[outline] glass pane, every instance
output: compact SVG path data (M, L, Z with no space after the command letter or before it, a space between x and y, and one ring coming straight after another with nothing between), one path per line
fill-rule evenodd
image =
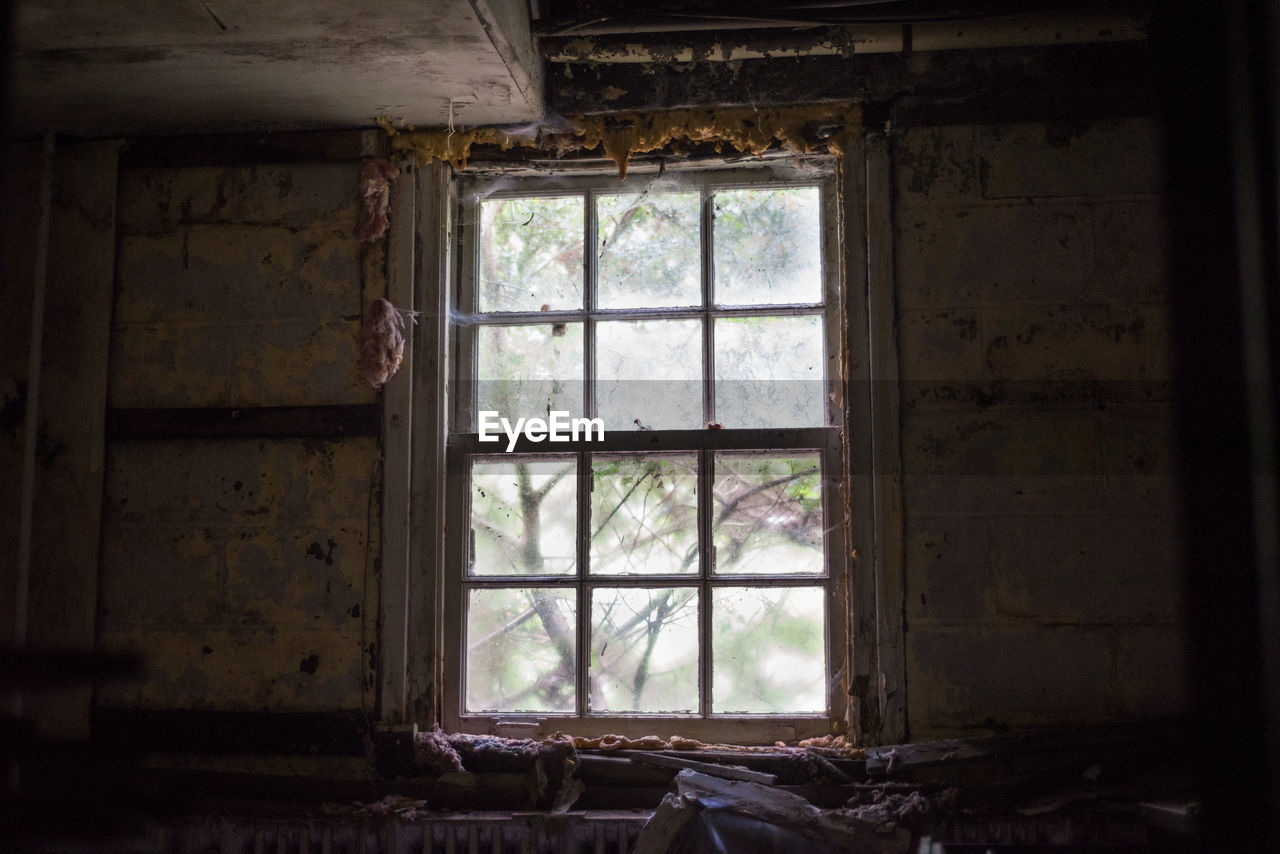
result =
M477 411L495 411L514 426L519 418L541 417L545 419L552 410L566 411L573 417L582 416L583 323L505 326L480 326L477 330Z
M527 588L523 589L475 589L468 591L467 614L467 638L466 707L469 712L573 712L576 707L576 592L568 588Z
M712 657L713 666L712 707L714 713L823 713L827 709L824 598L822 587L795 587L791 588L719 588L712 591Z
M551 310L569 310L582 308L584 216L584 199L579 196L491 199L481 203L480 246L476 304L481 312L516 311L539 311L544 304Z
M696 588L624 589L597 588L592 591L591 661L588 673L591 712L695 712L699 709L698 680L698 598Z
M701 320L653 320L600 322L597 327L597 413L604 421L606 431L633 429L691 429L704 427L702 395L702 345Z
M590 566L593 574L696 574L698 570L697 483L695 453L670 456L636 455L627 456L594 455L592 475Z
M824 533L820 465L817 453L788 454L741 454L721 452L715 455L712 520L713 571L719 574L747 574L776 575L821 574L824 568Z
M669 193L645 193L598 196L597 203L598 229L598 278L597 297L599 308L622 308L690 306L701 304L701 278L700 197L697 192Z
M816 315L803 316L722 318L715 321L715 420L730 428L807 427L824 426L824 338L822 318Z
M820 194L817 187L721 190L714 195L714 229L715 301L717 305L810 304L823 301L821 261Z
M471 470L471 534L473 546L473 563L469 574L482 576L572 575L576 568L576 461L572 458L542 456L534 460L518 457L473 459Z

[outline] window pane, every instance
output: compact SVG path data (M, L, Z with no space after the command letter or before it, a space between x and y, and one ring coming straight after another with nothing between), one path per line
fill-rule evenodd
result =
M606 431L643 428L664 429L691 429L704 427L702 395L702 336L700 320L603 321L597 325L596 347L597 359L596 389L598 414L604 421Z
M822 587L795 587L791 588L719 588L712 591L713 634L712 639L713 671L712 704L714 713L821 713L826 711L825 617Z
M712 535L714 572L721 574L750 574L773 575L822 574L824 560L823 538L824 533L820 467L818 454L721 453L715 455Z
M481 203L480 248L476 304L481 312L512 311L536 311L546 304L551 311L582 308L584 212L584 199L578 196L490 200Z
M715 301L717 305L810 304L822 302L820 195L817 187L721 190L714 195L714 227Z
M598 231L598 276L597 297L599 308L624 308L689 306L701 304L701 280L700 197L697 192L678 193L639 193L598 196L597 201Z
M698 598L696 588L623 589L597 588L591 592L591 660L588 673L591 712L696 712L699 706L698 683Z
M582 415L583 327L581 323L505 326L480 326L477 330L477 411L495 411L515 425L518 418L540 417L545 419L551 410L565 411L576 417Z
M469 574L477 576L572 575L576 568L576 464L573 457L541 457L537 459L503 457L500 461L492 458L479 458L473 461L471 471L471 532L475 558Z
M570 588L530 588L522 589L470 589L467 607L467 643L466 706L469 712L573 712L576 706L576 674L575 657L576 593Z
M696 454L667 456L643 455L622 456L598 455L593 456L591 516L590 568L593 574L695 574L699 571L698 554Z
M825 423L824 406L824 336L821 317L816 315L777 317L720 318L715 321L715 420L730 428L801 427L821 426Z

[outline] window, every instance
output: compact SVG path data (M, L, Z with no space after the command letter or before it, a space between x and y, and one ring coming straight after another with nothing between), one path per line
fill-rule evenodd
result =
M673 734L749 742L827 733L842 688L837 674L847 635L838 594L843 588L844 554L840 292L834 164L820 160L756 167L632 172L624 183L609 175L469 176L460 183L459 285L450 323L454 346L447 464L445 725L469 731Z

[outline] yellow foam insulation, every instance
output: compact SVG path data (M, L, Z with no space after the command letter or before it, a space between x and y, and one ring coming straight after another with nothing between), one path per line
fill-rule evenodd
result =
M693 109L578 117L570 122L572 130L543 130L535 136L513 135L496 126L469 129L397 130L384 118L377 119L380 126L390 135L392 151L414 151L420 163L443 159L457 169L464 169L474 145L495 145L503 151L522 146L561 154L598 148L618 165L620 177L625 178L630 156L659 150L673 143L712 143L718 153L728 149L741 153L759 155L776 145L797 153L841 153L847 141L863 133L860 106L848 103L755 109L751 107Z

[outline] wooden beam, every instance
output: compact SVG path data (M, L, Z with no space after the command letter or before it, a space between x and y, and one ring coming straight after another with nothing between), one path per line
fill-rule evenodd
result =
M877 132L866 139L867 257L867 306L870 362L872 487L875 519L874 533L875 665L872 677L876 684L880 729L875 735L876 742L901 741L907 736L905 669L904 580L904 517L902 492L900 382L894 256L893 193L891 165L887 136Z
M150 137L129 143L120 156L122 168L147 167L166 167L355 160L387 154L386 136L378 129L359 130L320 132L288 132L260 134L213 134L193 136Z
M115 409L106 411L106 436L112 440L145 439L290 438L313 437L379 436L381 427L380 408L374 404L351 405L215 408Z
M314 713L250 712L95 707L92 712L92 737L95 744L114 751L135 752L236 753L363 756L365 752L365 727L363 715L357 711Z
M680 65L657 63L612 64L568 63L551 65L546 73L549 107L565 116L671 109L751 105L763 107L842 101L888 104L906 96L940 101L979 97L1016 111L1020 100L1035 92L1052 93L1062 102L1078 95L1082 100L1109 89L1132 93L1125 107L1132 114L1149 114L1153 107L1149 93L1154 81L1146 42L1127 43L864 54L745 60L733 63L694 62Z
M28 643L32 649L69 649L89 651L95 648L104 449L103 419L107 398L107 371L116 243L115 216L119 141L105 141L61 146L55 161L47 296L42 354L43 391L39 392L39 434L36 451L43 447L35 484ZM89 735L91 686L87 684L28 696L26 714L43 736L82 740Z
M678 769L688 769L724 779L744 781L771 786L776 785L777 779L775 775L751 770L738 766L703 762L676 756L653 753L627 751L631 762L660 767Z
M382 474L381 589L379 593L380 655L380 718L386 724L403 724L412 721L407 709L409 617L411 478L412 466L411 443L414 415L414 347L416 336L411 332L406 337L401 369L384 387L382 397ZM414 281L415 171L404 171L392 186L390 204L390 226L387 251L387 299L400 309L416 310Z
M407 653L408 702L413 720L425 723L439 720L443 667L444 633L440 611L445 564L445 472L446 414L449 404L447 377L450 340L448 316L451 304L453 179L450 167L439 162L417 167L417 268L415 276L415 303L422 315L415 332L413 401L416 409L412 441L415 453L411 485L412 516L410 524L414 572L410 577L408 621L412 627Z

